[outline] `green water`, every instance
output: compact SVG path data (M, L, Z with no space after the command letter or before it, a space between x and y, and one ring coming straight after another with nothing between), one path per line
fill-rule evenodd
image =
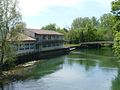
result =
M1 85L1 86L0 90L120 90L120 60L116 59L113 54L111 49L109 48L104 48L100 49L87 49L72 51L70 54L62 56L55 58L49 59L45 61L42 63L37 63L34 67L33 69L28 70L25 74L24 78L20 80L13 82L10 83L5 85Z

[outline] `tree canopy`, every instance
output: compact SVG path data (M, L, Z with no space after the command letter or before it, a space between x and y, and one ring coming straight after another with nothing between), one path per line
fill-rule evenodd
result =
M115 17L110 13L106 13L108 14L103 14L100 18L100 24L101 26L99 27L105 28L107 30L111 30L113 27L115 23Z
M41 29L46 30L51 30L56 31L57 29L57 27L55 23L51 24L53 23L51 23L47 25L42 27Z
M113 6L111 8L113 13L114 14L119 17L120 15L120 0L116 0L114 1L113 1L111 5Z
M18 8L16 7L18 6L17 3L19 3L15 0L0 0L0 70L2 66L2 65L7 62L8 63L12 62L14 55L15 51L14 53L14 48L11 46L19 39L18 36L19 38L18 34L23 32L21 31L24 26L22 22L22 18Z

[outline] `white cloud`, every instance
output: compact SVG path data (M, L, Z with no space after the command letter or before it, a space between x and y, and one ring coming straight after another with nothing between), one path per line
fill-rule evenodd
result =
M111 5L111 2L115 0L94 0L96 1L102 5L108 7L112 6Z
M85 2L89 1L90 3L90 0L19 0L22 13L24 16L31 16L38 15L43 12L46 12L47 11L49 7L59 6L64 7L73 7L77 5L77 4L81 4L79 6L81 5L81 7L83 3L81 2ZM114 0L91 0L93 3L94 1L100 3L100 5L103 5L105 7L110 7L110 2Z
M28 16L32 16L37 15L42 12L46 11L49 7L56 6L69 7L74 5L78 3L80 0L19 0L21 9L23 15Z

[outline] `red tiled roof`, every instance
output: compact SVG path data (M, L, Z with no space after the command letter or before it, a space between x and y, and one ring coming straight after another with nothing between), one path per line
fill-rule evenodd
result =
M36 33L37 34L46 35L44 34L49 35L64 35L60 33L55 31L50 30L46 30L36 29L32 29L28 28L27 30L31 30L29 31Z

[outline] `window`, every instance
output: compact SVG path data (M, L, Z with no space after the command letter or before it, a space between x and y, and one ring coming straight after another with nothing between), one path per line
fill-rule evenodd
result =
M19 48L19 50L24 50L24 48Z
M36 38L37 41L39 41L39 38Z
M25 45L25 49L29 49L29 44L25 44L24 47Z
M43 39L46 39L46 37L47 36L43 35Z
M55 35L54 34L53 39L55 39Z
M59 37L60 36L56 36L57 40Z
M36 49L39 49L39 45L36 45Z
M55 43L53 43L53 46L55 46Z
M19 50L24 50L24 44L20 44L19 46Z
M59 46L59 43L57 43L57 46Z
M51 44L48 44L48 47L51 47Z
M30 49L34 49L34 44L32 42L30 45Z
M46 45L45 43L43 46L44 48L48 46Z

